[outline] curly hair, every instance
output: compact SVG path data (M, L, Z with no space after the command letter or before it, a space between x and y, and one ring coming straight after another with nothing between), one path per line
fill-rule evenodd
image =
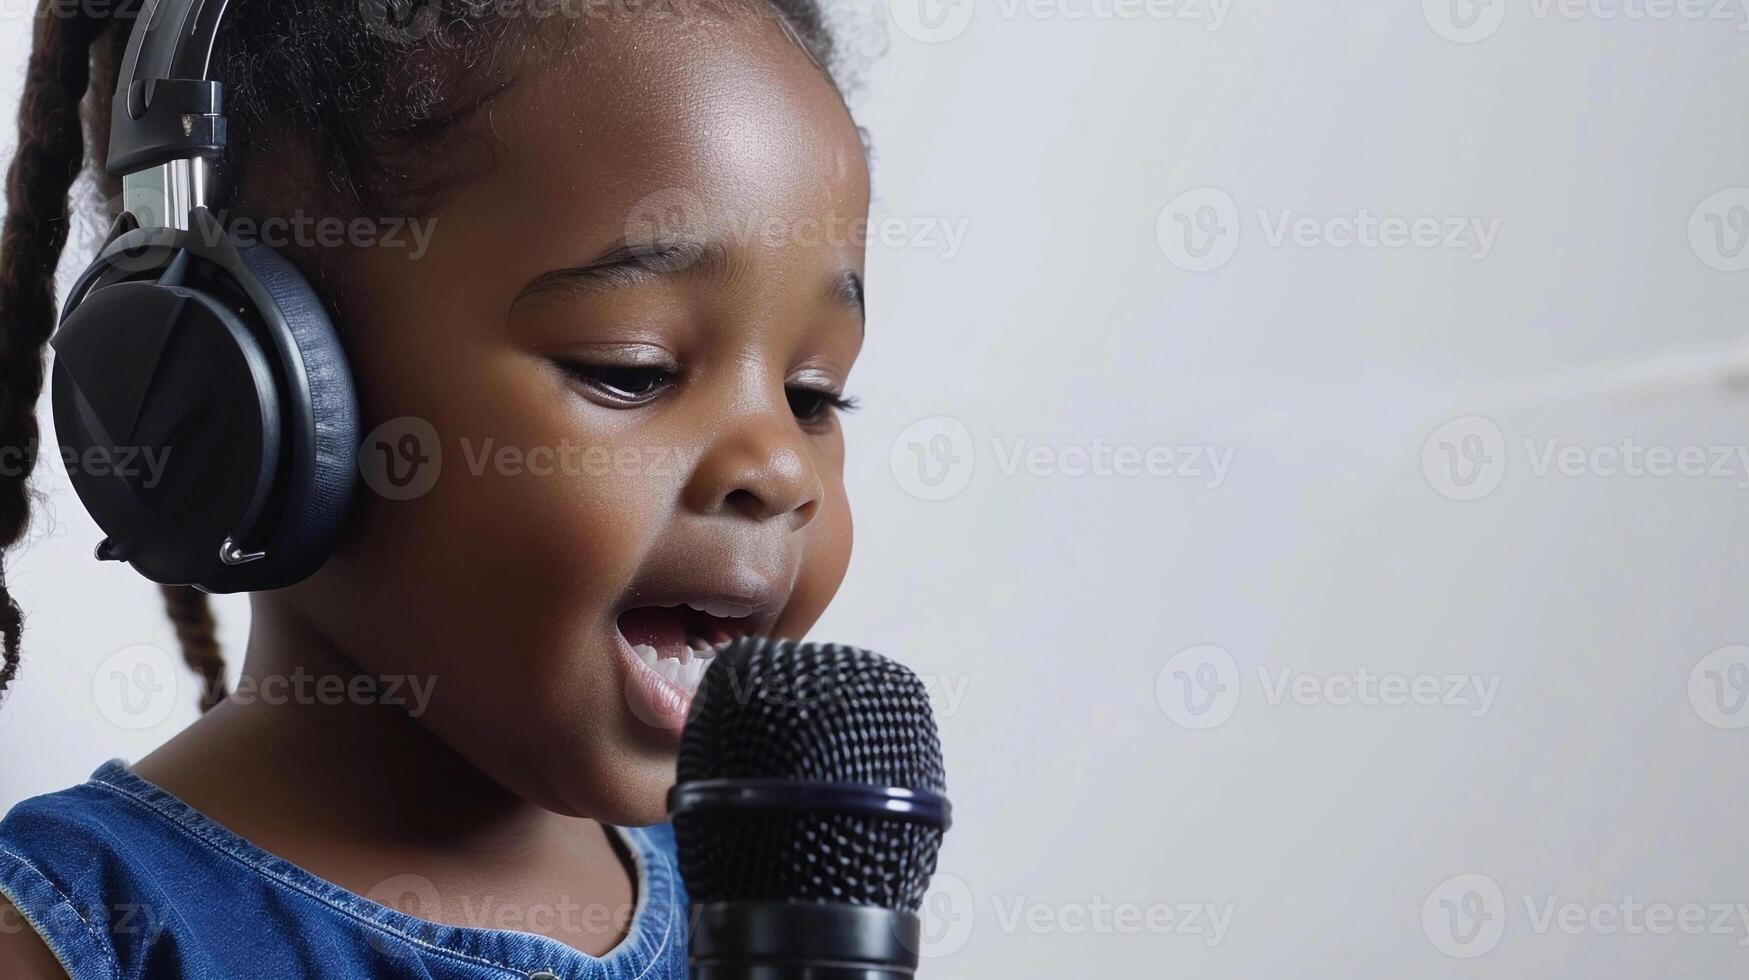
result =
M304 151L318 204L339 214L423 213L473 175L439 150L462 121L490 100L542 51L564 51L573 31L602 15L681 18L686 4L711 15L768 14L829 75L834 67L834 38L818 0L231 0L213 55L213 76L223 81L229 138L217 174L226 186L238 186L254 160L289 145ZM19 113L19 139L6 182L6 215L0 235L0 443L21 463L0 474L0 556L19 543L28 529L33 495L27 479L37 460L39 430L35 408L44 384L45 346L58 322L54 276L76 214L70 199L87 162L106 158L110 107L120 64L141 0L39 0ZM190 585L161 587L187 663L203 677L202 711L224 698L224 664L207 595ZM23 619L0 559L0 697L9 689L19 669ZM112 203L120 198L119 180L97 171L98 195Z

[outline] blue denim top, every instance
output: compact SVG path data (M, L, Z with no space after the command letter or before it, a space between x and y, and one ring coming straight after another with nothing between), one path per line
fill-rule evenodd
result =
M342 888L253 845L111 758L96 769L86 783L21 801L0 822L0 892L19 909L75 980L180 980L329 980L425 978L432 980L528 980L676 980L686 980L686 898L677 868L671 827L616 829L638 867L637 903L626 938L600 959L553 939L527 932L445 925L413 917Z

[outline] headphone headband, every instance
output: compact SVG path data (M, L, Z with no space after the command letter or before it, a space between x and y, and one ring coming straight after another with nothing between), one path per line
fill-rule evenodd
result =
M209 164L223 156L226 132L221 83L208 78L212 53L228 0L142 0L120 68L113 100L107 172L123 179L125 207L142 225L187 228L189 211L205 204Z
M144 0L137 15L118 80L118 94L132 89L135 84L158 79L206 79L217 34L228 0Z

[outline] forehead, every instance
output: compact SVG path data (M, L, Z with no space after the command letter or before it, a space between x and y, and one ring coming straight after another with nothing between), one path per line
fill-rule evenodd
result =
M562 52L547 54L469 125L492 152L492 164L475 192L504 213L588 228L621 223L628 237L638 238L641 225L683 222L692 227L664 229L734 239L759 221L832 217L847 221L866 215L869 191L866 158L860 134L827 74L768 16L587 19L571 27L574 39Z

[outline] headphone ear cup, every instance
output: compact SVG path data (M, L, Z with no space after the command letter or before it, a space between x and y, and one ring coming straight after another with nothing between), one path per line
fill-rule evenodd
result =
M96 290L66 316L50 343L55 351L52 397L56 439L81 502L107 535L98 556L124 560L152 581L175 584L222 582L238 569L222 559L219 544L244 529L250 538L268 517L282 468L281 398L274 360L246 314L247 306L198 290L152 281L126 281Z
M265 329L286 335L263 344L270 350L295 357L300 363L282 363L280 377L289 381L280 401L284 432L291 441L290 460L280 475L278 492L283 493L283 504L271 533L248 544L266 553L265 559L234 567L235 583L221 583L210 591L256 591L292 585L313 573L330 557L346 521L358 480L359 412L350 367L326 306L300 271L285 256L258 242L238 245L241 261L275 301L280 319L258 315Z

